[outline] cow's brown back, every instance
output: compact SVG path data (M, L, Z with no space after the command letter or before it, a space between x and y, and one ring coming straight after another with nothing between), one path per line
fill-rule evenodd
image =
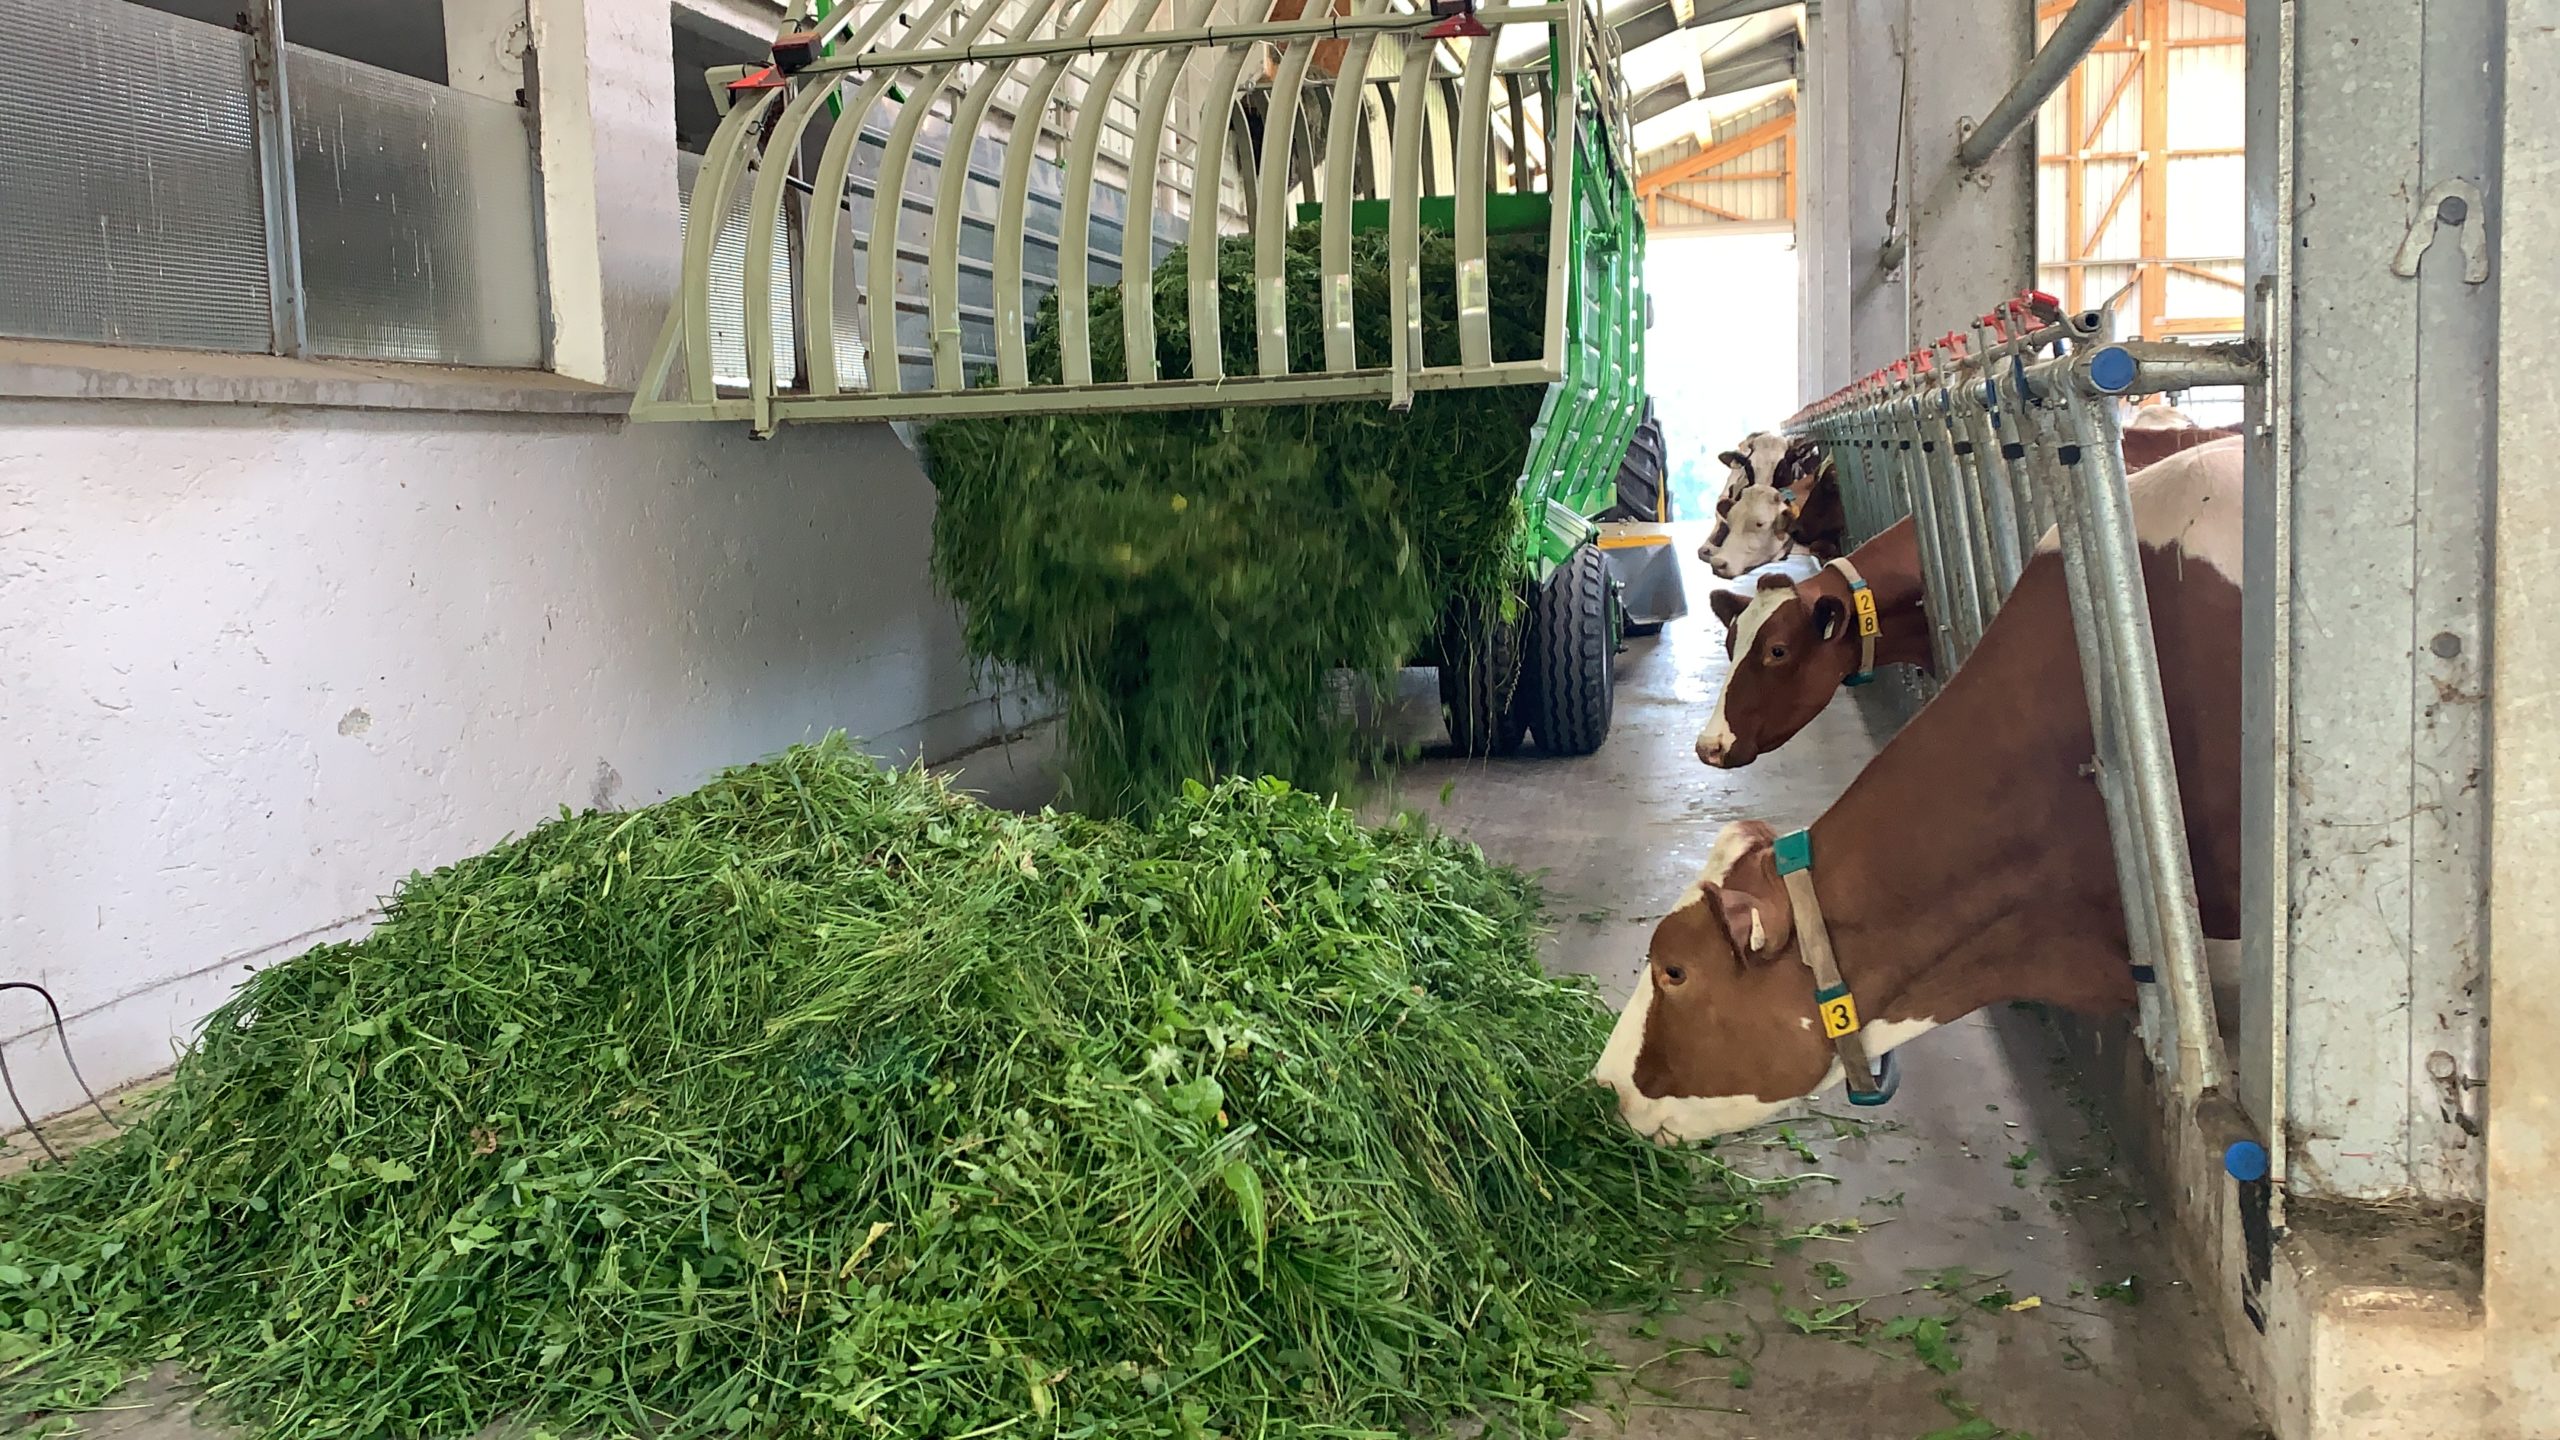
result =
M2235 427L2144 430L2126 429L2121 432L2121 447L2125 469L2129 473L2154 463L2180 451L2239 434Z

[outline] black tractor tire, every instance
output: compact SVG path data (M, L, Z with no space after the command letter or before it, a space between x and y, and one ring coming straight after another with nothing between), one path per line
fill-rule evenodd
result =
M1599 518L1606 520L1668 523L1671 519L1667 469L1667 450L1659 422L1648 400L1641 421L1631 437L1619 467L1615 504Z
M1471 608L1447 621L1439 648L1438 684L1451 746L1459 754L1472 758L1509 756L1521 749L1526 725L1520 701L1522 682L1521 627L1519 621L1476 615Z
M1606 560L1596 545L1586 542L1532 595L1525 640L1529 648L1525 676L1528 725L1546 752L1564 757L1596 753L1608 736L1614 714L1614 658L1618 643L1619 617Z

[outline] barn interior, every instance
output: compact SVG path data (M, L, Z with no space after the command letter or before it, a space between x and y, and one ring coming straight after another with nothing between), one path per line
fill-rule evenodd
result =
M937 493L921 430L948 419L1123 416L1182 406L1407 405L1485 385L1549 385L1527 452L1521 560L1542 584L1608 545L1629 632L1599 664L1600 735L1584 753L1466 754L1442 666L1410 669L1362 717L1405 755L1342 792L1372 822L1411 812L1545 884L1540 960L1619 1004L1728 820L1809 826L1935 692L1913 671L1844 692L1782 749L1718 770L1693 750L1732 662L1701 557L1735 442L1781 430L1842 455L1851 541L1918 524L1940 672L1954 673L2005 601L2061 482L1908 407L1923 395L1995 440L2002 405L2064 395L2033 450L2115 451L2120 402L2156 398L2245 438L2241 945L2219 996L2206 968L2175 817L2149 630L2095 597L2077 614L2116 816L2143 1004L2122 1018L1999 1005L1910 1043L1889 1105L1853 1108L1838 1090L1711 1151L1766 1195L1771 1244L1745 1282L1595 1322L1616 1371L1556 1421L1572 1435L2536 1439L2560 1434L2560 1063L2541 1045L2560 948L2550 756L2560 753L2560 603L2547 605L2560 397L2536 356L2560 317L2553 234L2560 12L2549 0L1685 0L1509 5L1433 0L950 0L908 7L785 0L0 0L0 130L0 716L11 754L0 826L1 1185L119 1140L244 980L375 931L394 886L574 812L640 810L832 731L1019 812L1061 801L1062 706L1041 682L977 650L935 557ZM0 1228L0 1434L265 1435L166 1351L100 1405L9 1386L76 1351L60 1268L21 1267ZM1502 352L1485 269L1503 237L1545 236L1536 355ZM1581 503L1568 472L1650 444L1654 502L1641 519ZM1374 240L1396 321L1353 339L1351 254ZM2110 545L2104 483L2061 544L2103 581ZM963 1433L1070 1434L1036 1373L1012 1418ZM1418 257L1454 235L1446 354ZM1906 435L1986 456L1959 469L1878 452ZM1199 1416L1183 1434L1279 1434L1268 1414ZM1224 360L1154 368L1196 333L1224 334ZM1347 297L1291 307L1302 268Z

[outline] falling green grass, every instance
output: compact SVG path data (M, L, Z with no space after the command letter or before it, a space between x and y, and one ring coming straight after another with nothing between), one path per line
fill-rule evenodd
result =
M1410 825L1368 830L1342 809L1273 781L1189 788L1145 825L987 810L919 772L883 772L835 741L727 773L699 791L630 813L578 815L401 886L373 934L260 971L213 1017L148 1116L125 1137L0 1184L0 1424L96 1404L153 1361L179 1360L228 1416L264 1436L466 1436L498 1420L563 1435L1377 1437L1466 1412L1537 1434L1592 1385L1585 1312L1657 1297L1680 1270L1756 1225L1754 1205L1711 1159L1637 1142L1583 1077L1608 1023L1583 984L1539 972L1532 885L1463 844Z
M1421 393L1403 414L1374 401L1157 413L1099 413L942 421L924 435L938 496L932 562L937 581L960 606L970 653L1033 678L1059 699L1069 797L1094 813L1138 813L1180 795L1183 781L1276 774L1312 790L1329 791L1364 752L1335 681L1344 669L1374 684L1430 648L1445 618L1508 605L1517 565L1518 484L1543 393L1535 386ZM1495 236L1489 248L1493 357L1511 361L1541 354L1545 282L1543 237ZM1285 287L1291 370L1324 368L1317 229L1309 224L1291 233ZM1220 248L1220 330L1226 374L1257 373L1252 241L1239 236ZM1392 304L1384 234L1354 236L1354 334L1360 364L1386 366ZM1444 235L1423 236L1420 312L1425 358L1444 366L1459 360L1453 245ZM1153 272L1158 370L1169 379L1191 374L1187 253L1177 248ZM1097 382L1126 379L1121 291L1095 288L1090 330ZM1039 311L1028 360L1035 383L1060 376L1056 296Z

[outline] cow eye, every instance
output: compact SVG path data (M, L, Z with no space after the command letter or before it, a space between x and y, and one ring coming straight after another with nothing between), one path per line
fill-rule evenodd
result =
M1786 646L1782 644L1772 644L1768 651L1768 659L1773 662L1783 660L1787 657L1788 651Z
M1666 983L1675 986L1684 983L1686 978L1685 967L1678 965L1667 965L1662 968L1662 974Z

